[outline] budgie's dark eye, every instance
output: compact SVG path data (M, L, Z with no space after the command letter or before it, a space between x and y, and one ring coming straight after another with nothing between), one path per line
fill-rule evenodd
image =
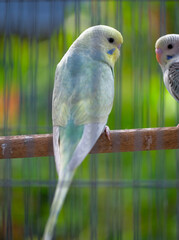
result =
M113 43L114 42L114 38L108 38L109 43Z
M170 43L168 46L168 49L172 49L173 47L172 43L171 45Z

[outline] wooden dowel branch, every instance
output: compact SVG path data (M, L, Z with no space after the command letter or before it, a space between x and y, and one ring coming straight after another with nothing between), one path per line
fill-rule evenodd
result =
M103 153L122 152L145 151L153 150L170 149L175 149L179 148L179 127L167 127L165 128L152 128L140 129L120 130L116 130L110 131L111 137L111 141L108 140L105 133L102 134L93 148L90 153ZM0 137L0 159L15 158L38 157L49 156L53 156L52 134L40 134L38 135L28 135L10 136L6 136Z

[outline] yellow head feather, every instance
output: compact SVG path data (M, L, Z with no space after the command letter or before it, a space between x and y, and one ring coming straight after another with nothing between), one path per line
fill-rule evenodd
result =
M123 38L120 32L113 28L108 26L102 25L98 25L89 28L82 33L71 46L73 48L79 48L79 51L82 51L90 53L91 57L95 58L98 60L104 61L108 63L111 67L114 67L114 65L120 54L120 47L123 42Z

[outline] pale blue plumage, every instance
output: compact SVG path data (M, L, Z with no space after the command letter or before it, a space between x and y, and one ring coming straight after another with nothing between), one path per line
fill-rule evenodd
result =
M115 29L101 25L90 28L83 32L70 48L58 65L56 70L53 97L52 111L53 127L53 141L56 166L59 179L56 189L54 198L51 209L50 216L47 223L43 239L47 240L52 239L53 231L58 214L62 206L70 184L76 169L90 151L101 134L104 129L110 112L112 108L114 93L114 85L113 70L114 64L119 55L119 47L123 40L121 34ZM109 42L109 38L114 39L113 43Z

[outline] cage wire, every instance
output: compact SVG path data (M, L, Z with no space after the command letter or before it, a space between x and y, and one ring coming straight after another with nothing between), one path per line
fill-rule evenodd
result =
M163 83L161 71L156 61L154 49L155 41L162 35L169 33L179 33L179 1L136 1L87 1L44 1L4 1L0 0L0 132L1 136L48 133L52 133L51 104L55 69L57 64L72 43L83 30L93 25L102 24L111 26L119 30L125 39L121 51L121 56L115 67L115 95L113 108L108 120L108 126L112 129L122 129L171 126L176 126L179 122L179 106L166 90ZM161 150L159 151L124 153L98 154L88 156L78 168L58 220L55 232L54 239L77 239L81 240L114 239L126 240L131 239L137 240L144 239L151 240L179 239L179 191L178 187L179 171L179 150ZM54 157L30 158L4 159L0 161L0 239L41 239L49 213L57 180ZM27 148L27 156L33 155L33 144ZM136 139L136 149L138 143Z

